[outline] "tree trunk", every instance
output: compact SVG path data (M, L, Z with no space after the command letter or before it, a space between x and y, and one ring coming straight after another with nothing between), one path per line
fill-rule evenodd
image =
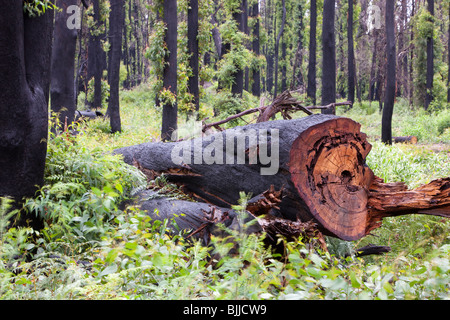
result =
M316 41L317 11L317 7L316 0L311 0L311 4L310 11L311 14L310 19L310 31L309 54L308 77L307 96L313 100L313 104L316 105Z
M197 40L198 32L198 0L190 0L189 5L187 17L188 35L188 51L190 55L189 61L189 65L191 69L192 74L189 78L188 83L188 89L189 93L193 95L193 102L195 107L195 111L198 112L199 110L199 55L198 38Z
M166 28L165 42L167 46L163 78L163 90L169 90L174 96L175 102L171 104L171 101L165 101L163 106L162 125L161 137L163 141L170 140L173 132L177 129L177 105L176 101L177 89L177 0L164 0L164 19L167 29Z
M110 87L110 96L109 98L107 114L110 117L111 133L121 132L121 120L120 116L119 93L120 69L120 63L122 44L122 39L124 7L124 0L111 0L110 31L110 67L109 69L110 73L109 77Z
M260 53L260 44L259 40L260 34L260 23L259 10L259 6L258 2L254 2L254 3L251 9L251 15L254 20L254 25L252 33L253 33L252 50L255 56L259 57ZM253 68L252 73L253 82L252 85L252 94L258 97L261 95L260 74L260 68L259 64Z
M51 102L51 108L52 112L57 113L59 120L59 127L54 129L64 130L65 125L68 126L73 123L76 108L74 90L75 62L75 57L77 34L77 30L68 28L67 23L69 16L67 9L69 6L78 4L78 0L59 0L55 3L62 10L56 13L55 18L54 36L51 66L51 84L50 88Z
M408 79L409 81L408 66L408 37L407 31L408 21L408 7L407 0L402 0L402 16L403 20L402 21L403 29L401 37L403 44L402 50L404 50L403 55L401 59L401 68L403 91L403 98L409 98L409 86Z
M324 0L323 20L322 41L323 48L322 77L322 105L327 105L336 102L336 63L335 40L335 0ZM322 110L323 114L335 113L335 110Z
M277 95L278 91L278 78L279 48L280 40L283 34L284 30L285 23L286 17L286 9L285 0L282 0L282 19L280 28L275 44L275 59L274 78L275 76L273 94L274 99Z
M95 24L93 28L91 28L89 36L88 59L88 70L89 74L88 76L89 80L94 76L94 98L92 106L97 109L102 107L102 83L101 85L103 67L102 58L103 51L101 47L101 35L97 34L98 33L98 29L101 24L100 11L100 5L99 0L93 0L94 20Z
M433 33L427 40L427 68L426 83L426 87L427 93L426 91L425 106L425 110L427 110L433 99L432 91L433 87L434 67L434 46ZM428 10L430 14L434 16L434 0L428 0Z
M447 102L450 103L450 5L449 7L449 11L448 15L449 19L449 23L448 28L449 28L448 35L448 44L447 48L448 52L448 78L447 85L448 87Z
M0 12L0 55L1 59L0 68L0 120L0 196L8 196L18 201L25 197L33 197L36 191L43 183L47 147L48 123L48 107L50 79L52 32L53 28L53 10L49 10L39 17L31 18L24 14L22 1L15 1L1 0L0 4L5 9ZM40 227L37 222L35 216L24 217L33 221L33 227Z
M303 19L304 13L301 1L298 5L298 16L297 18L299 22L298 27L298 44L295 56L293 67L292 77L292 81L290 85L290 90L294 90L298 82L298 86L304 86L304 81L302 72L303 50L303 31L304 33ZM298 67L298 72L297 70Z
M355 99L355 81L356 77L355 70L355 62L353 38L353 0L348 0L348 5L349 7L348 16L347 32L348 38L348 100L354 103Z
M276 15L272 13L272 9L271 0L267 0L265 8L265 23L267 32L266 53L265 51L266 59L266 92L271 93L273 89L273 61L274 63L273 49L271 45L272 33L274 33L273 29L275 24L273 23Z
M386 81L385 104L383 109L382 122L382 142L388 144L392 144L392 118L394 105L396 84L396 55L395 40L394 1L386 1L386 37L387 41L386 45L387 61L386 73L387 77Z
M347 240L357 240L379 226L379 221L384 217L402 214L421 213L450 216L450 178L437 180L424 187L409 191L401 184L384 184L364 162L371 149L365 134L360 132L360 125L352 120L331 115L311 115L301 119L263 122L226 130L212 135L175 143L149 143L118 149L116 153L124 155L125 163L137 165L151 180L163 173L168 181L177 184L191 197L218 207L227 208L238 204L242 192L256 196L265 194L270 190L277 194L276 205L268 207L266 212L287 224L297 221L302 223L313 222L325 234ZM258 208L253 208L252 212L256 213Z
M242 96L244 84L244 71L240 66L236 66L237 70L234 74L234 79L231 90L232 94L239 97L243 97ZM239 32L244 32L244 24L243 19L244 4L245 0L240 0L240 8L239 8L234 12L233 13L233 18L236 22L238 27Z
M374 36L374 50L372 54L372 59L370 72L369 87L369 92L368 99L370 103L374 100L376 92L376 82L377 84L376 72L375 68L377 59L377 51L379 35L378 34L378 30L373 30Z

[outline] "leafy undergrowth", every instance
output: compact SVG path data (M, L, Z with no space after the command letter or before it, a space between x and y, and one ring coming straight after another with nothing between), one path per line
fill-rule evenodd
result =
M45 218L45 228L39 232L28 228L6 228L9 222L7 214L8 200L2 199L0 209L0 298L5 299L448 299L450 287L450 221L441 218L422 216L408 216L385 219L383 226L358 242L346 242L328 238L329 254L308 246L300 240L284 244L286 253L282 258L264 246L263 236L249 235L242 231L228 230L229 238L212 238L212 246L207 248L196 242L184 240L183 235L174 235L168 232L169 221L153 221L134 207L122 208L121 203L146 186L145 177L134 168L124 164L120 157L107 153L115 148L155 139L158 120L153 106L142 105L146 93L127 92L122 101L124 133L109 135L107 123L97 120L86 124L82 133L73 138L63 135L50 139L45 182L36 197L27 201L24 208L31 214L39 215ZM388 181L405 181L411 188L439 177L450 176L448 144L436 151L427 144L416 146L402 145L386 146L376 141L376 136L368 134L374 145L367 162L377 175ZM370 243L391 246L392 251L386 255L357 258L353 254L356 248ZM364 131L378 115L376 111L367 121L361 120ZM433 138L428 143L436 143L439 139ZM355 109L347 114L354 115Z

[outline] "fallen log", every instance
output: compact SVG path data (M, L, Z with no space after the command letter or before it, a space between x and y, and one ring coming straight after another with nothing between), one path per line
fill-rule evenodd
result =
M450 209L450 177L411 191L398 184L384 184L364 162L371 148L364 133L360 132L360 125L351 119L327 115L312 115L300 119L263 122L235 128L187 141L164 143L146 143L119 149L115 152L123 155L126 163L138 166L151 179L164 174L167 180L180 186L182 190L198 201L225 208L238 204L242 192L260 195L272 188L280 192L279 200L268 209L273 217L287 220L286 224L296 221L315 223L320 232L345 240L355 240L365 236L380 225L382 218L401 214L422 213L449 217Z
M415 136L400 136L398 137L394 137L392 138L394 143L402 143L417 144L418 142L418 138Z
M265 243L273 248L279 247L278 238L282 236L289 240L302 238L304 242L316 244L324 250L327 250L325 241L313 222L288 221L271 215L269 211L275 203L279 203L281 193L275 192L273 188L249 200L246 207L240 214L231 208L223 208L204 203L185 200L175 199L151 189L139 193L133 201L134 206L146 213L152 220L169 221L169 227L177 233L182 232L186 239L193 238L200 241L205 245L210 245L211 236L218 236L223 238L230 236L225 229L218 226L221 224L226 228L248 234L264 232L266 234Z
M95 119L98 117L102 117L104 116L102 112L95 110L97 111L86 111L76 110L75 113L75 121L79 121L81 119L87 120L91 119Z

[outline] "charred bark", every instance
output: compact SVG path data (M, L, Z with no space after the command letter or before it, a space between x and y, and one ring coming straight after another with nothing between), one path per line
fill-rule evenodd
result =
M313 104L316 104L316 41L317 9L316 0L311 0L311 4L310 11L311 14L310 19L310 32L309 53L308 76L307 96L313 100Z
M382 122L382 142L388 144L392 144L392 118L394 105L396 85L396 54L395 41L394 18L394 3L391 1L386 1L386 37L387 41L386 45L387 61L386 73L387 77L386 81L385 104L383 109Z
M0 72L2 76L0 80L0 168L0 196L8 196L18 201L25 197L33 197L36 191L43 183L47 147L48 123L48 105L50 81L51 51L53 24L53 11L49 10L39 17L29 18L23 11L23 3L19 1L12 2L5 0L0 0L1 7L9 9L2 10L0 14ZM31 219L33 228L42 227L33 215L23 219Z
M198 38L197 40L199 23L198 20L198 0L190 0L189 5L187 18L188 20L188 31L187 29L188 37L188 48L190 56L189 61L189 65L191 69L192 74L189 78L188 83L189 93L191 93L193 97L193 102L195 107L195 111L198 112L199 110L199 55Z
M355 70L355 63L353 33L353 0L348 0L348 4L349 8L348 15L347 31L348 39L348 100L354 103L355 99L355 81L356 77Z
M58 114L59 122L59 128L52 128L55 130L62 130L73 123L76 109L74 81L75 73L75 57L77 34L77 29L70 29L66 26L69 15L66 7L79 4L77 0L58 0L56 3L61 10L55 14L54 36L51 66L51 84L50 88L51 102L51 111Z
M260 35L260 24L259 9L259 5L256 1L251 8L251 18L255 19L253 28L252 33L253 38L252 43L252 50L255 55L258 56L260 55L260 43L259 39ZM258 97L261 95L260 72L260 68L259 64L253 68L252 73L253 82L252 85L252 94Z
M161 138L164 141L170 140L174 132L177 128L177 115L178 111L176 99L177 91L177 0L164 0L164 21L167 27L165 38L165 42L167 46L167 50L165 58L165 62L163 78L163 86L164 90L168 90L174 96L175 100L174 102L169 101L165 101L163 105L162 124Z
M327 105L336 101L336 70L335 25L335 0L324 0L322 38L323 54L322 67L322 105ZM326 114L335 113L334 110L323 110L322 113Z
M110 40L111 44L110 51L109 73L110 91L107 114L110 117L111 133L121 132L121 124L119 98L120 63L122 44L122 37L124 8L125 0L111 0L110 31Z
M434 67L434 48L433 31L431 36L427 38L427 64L426 85L426 89L425 106L425 110L427 110L433 99L432 88L433 90ZM434 0L427 0L428 4L428 10L431 15L434 16Z

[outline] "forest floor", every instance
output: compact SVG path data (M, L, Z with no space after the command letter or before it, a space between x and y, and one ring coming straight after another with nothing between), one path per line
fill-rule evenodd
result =
M363 239L349 242L327 237L328 253L308 247L300 241L285 242L285 257L280 257L265 248L262 237L227 230L239 246L235 253L230 255L231 246L227 239L212 238L213 252L197 243L186 242L181 236L169 236L166 231L167 223L157 223L135 208L120 209L118 204L134 193L145 188L148 182L136 168L125 165L121 159L110 155L110 151L120 147L158 140L161 110L153 105L154 98L148 89L143 86L130 91L121 92L122 133L110 134L108 121L100 118L86 123L80 135L54 137L49 142L45 184L36 197L27 201L26 208L45 219L47 225L40 232L30 229L6 228L4 213L7 202L0 202L0 299L278 299L450 299L450 219L417 215L385 219L382 226ZM396 102L393 126L394 136L416 135L420 142L416 145L404 144L384 145L379 141L381 117L374 103L358 103L350 110L338 109L338 115L349 117L360 123L373 146L366 162L376 174L387 182L402 181L412 188L442 177L450 177L450 110L428 113L411 108L401 100ZM369 244L391 246L391 252L379 256L355 257L355 249ZM208 95L202 100L201 114L212 122L212 103L217 96ZM180 135L198 132L198 124L180 117ZM249 97L247 108L258 107L259 100ZM162 180L154 181L170 191L173 187ZM239 125L252 120L250 116L243 121L228 125Z

